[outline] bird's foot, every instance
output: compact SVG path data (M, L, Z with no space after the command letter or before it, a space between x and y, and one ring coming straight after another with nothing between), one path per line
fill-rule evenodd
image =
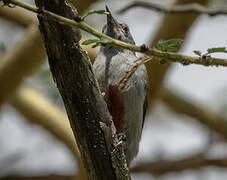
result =
M114 155L115 152L120 150L120 149L124 151L126 144L126 135L123 133L118 133L117 135L116 133L117 139L117 140L114 146L114 148L112 152Z
M118 140L117 146L122 145L124 146L126 142L126 135L123 133L119 133L117 134Z

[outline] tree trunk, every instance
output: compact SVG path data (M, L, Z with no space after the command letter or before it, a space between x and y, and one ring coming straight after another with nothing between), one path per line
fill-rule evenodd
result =
M80 48L79 43L81 36L79 31L68 26L60 24L54 21L49 20L43 15L41 10L41 13L38 17L40 30L44 38L45 45L48 56L49 63L53 78L56 83L64 102L68 117L80 151L85 168L86 168L89 179L105 180L118 179L130 179L129 172L127 167L125 158L123 153L123 149L116 145L114 147L115 132L113 126L112 120L105 102L99 90L97 82L94 75L90 61L86 53ZM61 0L35 0L36 4L38 8L47 10L71 19L78 14Z

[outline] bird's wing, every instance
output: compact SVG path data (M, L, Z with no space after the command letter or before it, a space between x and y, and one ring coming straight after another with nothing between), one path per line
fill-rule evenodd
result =
M148 102L147 97L146 95L145 100L143 106L143 118L142 129L143 129L146 115L147 108Z

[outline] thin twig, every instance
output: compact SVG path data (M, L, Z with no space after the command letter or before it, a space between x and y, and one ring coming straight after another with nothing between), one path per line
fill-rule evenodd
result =
M10 50L4 53L2 59L1 57L0 76L0 84L2 84L2 86L0 86L0 104L4 102L6 99L11 97L11 93L15 91L15 90L24 79L24 78L28 76L44 62L46 57L45 50L43 46L43 42L37 26L36 26L32 24L30 26L21 40ZM18 67L23 65L24 69L22 72L20 68L18 68ZM8 85L3 85L3 84L7 84ZM32 57L32 62L31 60Z
M135 62L139 62L135 64L130 71L127 72L117 84L119 85L119 89L121 90L124 89L127 83L136 70L143 64L144 64L149 61L153 59L150 57L142 57L144 58L140 58Z
M25 10L18 7L15 8L1 7L0 12L0 17L12 22L19 26L27 28L30 24L35 23L37 24L37 19L34 13L33 14L30 12Z
M171 91L167 89L163 88L161 92L162 97L162 101L175 112L187 115L196 119L201 123L218 134L219 135L225 140L227 141L227 120L219 114L212 111L211 109L196 105L199 103L194 102L190 99L184 98L178 95L175 91Z
M160 175L165 174L169 172L178 172L189 169L196 169L204 167L213 166L215 166L221 168L226 168L227 166L227 158L223 158L211 159L204 157L203 154L197 154L190 157L181 159L179 160L164 160L155 162L143 163L139 164L135 167L131 168L130 170L135 173L136 172L140 172L144 173L144 172L152 174Z
M181 63L181 64L185 65L194 64L198 64L208 66L227 66L227 59L216 58L208 57L204 58L198 57L185 56L180 54L167 52L162 52L156 49L152 48L144 48L144 46L137 46L121 41L112 38L98 31L90 26L84 22L83 21L77 22L74 20L63 17L53 13L46 10L41 10L29 4L22 2L19 0L4 0L5 2L13 4L21 7L33 12L37 13L45 18L54 20L54 21L67 25L79 28L99 38L106 38L110 40L107 44L110 45L116 46L133 51L143 53L148 56L152 56L156 57L155 60L168 59L168 61Z
M74 175L62 175L56 174L52 174L50 175L41 175L33 176L17 175L10 175L2 177L1 176L1 180L80 180L80 178Z
M202 14L206 14L210 16L223 15L227 15L227 10L223 9L210 9L206 7L196 3L187 4L183 5L167 6L156 4L149 2L135 1L118 11L119 14L122 14L131 9L136 7L140 7L165 13L189 13Z

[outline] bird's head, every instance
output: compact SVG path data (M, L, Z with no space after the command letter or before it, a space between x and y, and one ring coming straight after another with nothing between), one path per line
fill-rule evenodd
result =
M108 7L106 5L106 11L110 13L107 16L107 22L104 26L102 30L103 33L115 39L117 39L131 44L135 44L135 42L131 34L128 26L127 25L127 24L119 22L115 19L113 17Z

